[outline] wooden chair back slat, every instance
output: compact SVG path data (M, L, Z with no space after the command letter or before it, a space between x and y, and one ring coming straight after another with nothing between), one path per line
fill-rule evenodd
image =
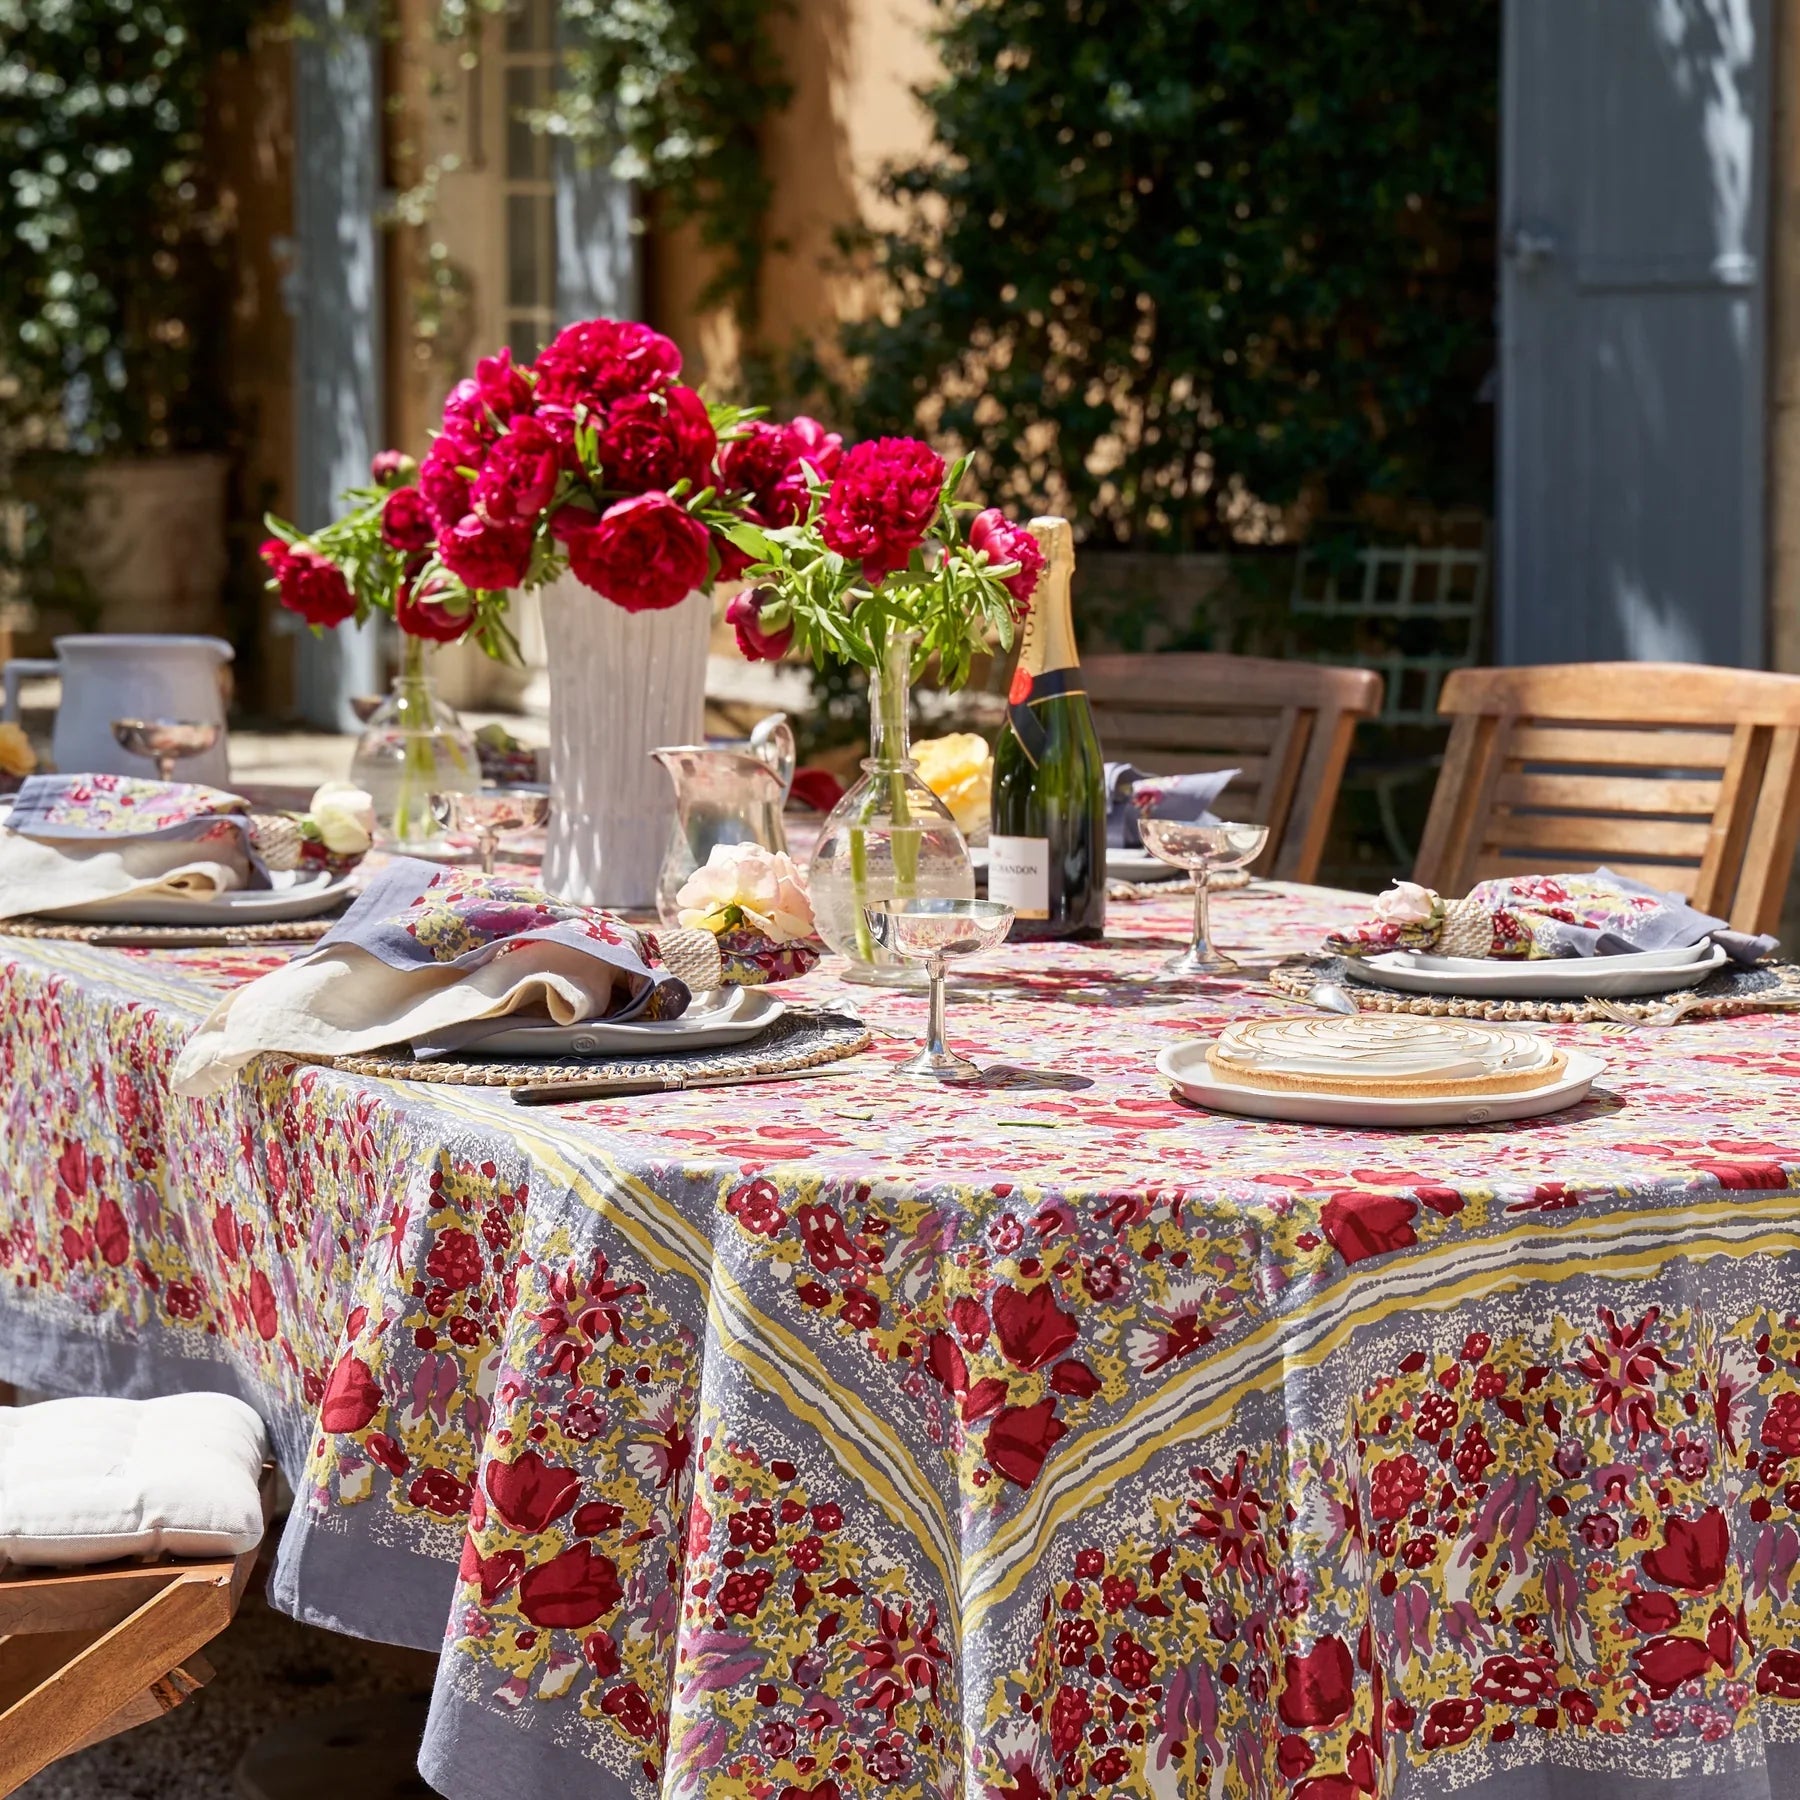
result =
M1768 931L1777 927L1800 826L1800 677L1686 665L1594 664L1455 671L1445 682L1440 710L1454 722L1414 873L1417 880L1453 896L1493 877L1589 871L1602 865L1685 896L1743 930Z
M1199 653L1167 653L1141 656L1110 655L1088 658L1081 670L1107 760L1132 762L1155 774L1167 774L1238 768L1241 772L1219 801L1220 816L1269 824L1270 843L1254 867L1257 873L1304 881L1315 878L1356 723L1380 711L1382 680L1376 672L1284 660Z

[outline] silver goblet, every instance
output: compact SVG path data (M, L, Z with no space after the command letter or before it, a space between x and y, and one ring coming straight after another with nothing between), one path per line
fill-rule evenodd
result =
M864 908L864 917L875 943L907 961L924 962L930 985L927 1043L921 1051L898 1066L898 1073L948 1081L977 1080L981 1072L976 1064L947 1050L944 1038L945 980L948 959L976 955L996 947L1008 934L1015 916L1012 908L994 901L937 898L895 899Z
M1211 870L1237 869L1251 862L1264 849L1270 833L1267 825L1216 820L1185 821L1145 816L1138 820L1139 833L1146 848L1161 861L1188 871L1195 879L1195 903L1192 939L1187 949L1161 966L1163 974L1175 976L1228 975L1239 971L1239 963L1216 948L1210 937L1209 888Z
M214 747L220 735L218 722L160 719L119 719L111 722L115 739L127 752L154 761L159 780L167 782L173 779L176 761L204 753Z
M476 838L483 874L493 875L500 834L505 832L531 830L544 825L549 813L549 789L526 784L506 787L485 788L475 793L451 792L431 795L429 803L434 819L445 829L471 832Z

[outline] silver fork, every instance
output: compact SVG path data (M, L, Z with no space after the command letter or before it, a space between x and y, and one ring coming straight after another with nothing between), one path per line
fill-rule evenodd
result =
M1586 1002L1615 1023L1628 1029L1658 1029L1671 1026L1691 1012L1708 1004L1706 999L1690 992L1651 1008L1640 1016L1617 1002L1590 996ZM1758 1000L1753 1010L1772 1010L1800 1006L1800 995L1778 995Z

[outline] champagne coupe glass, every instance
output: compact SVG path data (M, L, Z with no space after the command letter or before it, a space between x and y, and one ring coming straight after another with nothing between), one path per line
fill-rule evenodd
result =
M431 795L429 803L433 817L443 829L470 832L476 837L483 875L493 875L499 839L503 832L531 830L544 825L549 813L549 789L528 784L484 789L475 793L450 792Z
M946 898L893 899L864 907L864 917L874 942L907 961L924 962L930 985L927 1037L925 1048L898 1066L898 1073L945 1081L972 1081L982 1073L976 1064L947 1050L944 1039L945 981L948 959L979 954L996 947L1006 936L1014 920L1013 908L997 902Z
M1253 860L1266 847L1269 826L1216 820L1187 821L1144 816L1139 819L1139 833L1146 848L1161 861L1189 872L1195 880L1195 902L1192 941L1186 950L1162 965L1162 973L1175 977L1222 975L1239 972L1240 965L1215 947L1210 935L1209 884L1211 870L1238 869Z
M165 782L173 781L176 761L205 753L218 742L220 728L217 722L159 719L119 719L111 722L115 740L129 753L155 762L158 778Z

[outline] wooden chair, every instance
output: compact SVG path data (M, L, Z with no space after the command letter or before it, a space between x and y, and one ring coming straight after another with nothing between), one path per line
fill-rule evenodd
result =
M1146 655L1101 655L1084 660L1081 673L1107 759L1132 762L1155 774L1170 774L1236 767L1243 771L1220 798L1220 815L1270 825L1269 844L1253 868L1260 874L1307 882L1316 875L1355 726L1380 710L1384 684L1375 672L1294 661L1205 653L1165 653Z
M1683 896L1744 932L1776 929L1800 830L1800 677L1695 665L1622 663L1456 670L1445 681L1439 710L1455 720L1415 868L1415 879L1448 895L1461 895L1479 880L1532 873L1588 872L1601 865Z
M67 1571L10 1569L0 1576L0 1795L9 1795L53 1761L162 1716L196 1692L214 1673L199 1651L231 1622L258 1557L255 1549L233 1559L115 1563Z

